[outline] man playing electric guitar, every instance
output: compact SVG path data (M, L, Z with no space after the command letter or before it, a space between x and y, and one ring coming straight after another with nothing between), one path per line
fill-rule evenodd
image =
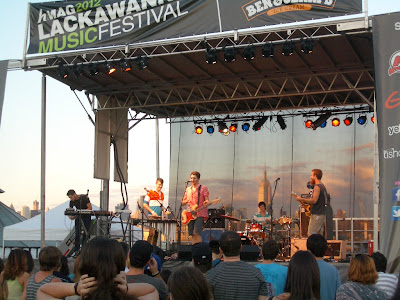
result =
M314 189L311 198L303 198L297 195L292 194L295 199L299 202L303 204L307 204L311 205L311 214L308 229L308 236L315 234L319 234L323 235L325 224L325 216L326 212L325 201L326 189L321 180L323 174L320 169L313 169L310 176L311 184L314 184Z
M208 214L207 205L209 202L209 192L206 186L200 184L200 173L196 171L192 171L190 175L191 186L187 187L184 195L182 201L182 206L187 205L189 206L191 211L195 210L199 207L205 207L197 212L197 218L189 223L188 226L189 235L193 241L201 241L201 234L203 227L204 220L208 219Z

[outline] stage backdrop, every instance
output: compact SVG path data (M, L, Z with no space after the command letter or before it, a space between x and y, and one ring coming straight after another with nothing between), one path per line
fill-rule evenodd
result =
M218 132L217 126L213 135L207 133L204 125L201 136L194 133L194 123L171 124L171 146L170 187L177 186L176 190L170 190L169 203L179 205L184 192L185 183L189 178L191 171L200 171L202 183L210 189L210 199L222 196L222 204L215 207L219 208L223 203L228 212L240 218L250 218L256 211L264 180L264 172L274 191L274 181L279 178L273 203L274 217L278 218L281 213L293 217L300 206L291 196L292 190L300 194L309 192L306 186L312 169L317 168L322 169L324 174L322 180L331 196L334 215L341 209L347 217L373 217L373 170L374 126L370 119L372 112L367 116L368 122L363 127L357 123L358 114L353 115L353 124L349 126L343 125L344 115L340 116L341 126L333 128L329 120L326 128L308 129L304 126L305 119L301 116L284 118L288 128L282 130L274 117L266 122L259 132L251 129L247 132L242 131L241 126L243 122L238 122L239 132L225 136Z
M380 182L379 187L381 227L380 236L380 243L383 247L382 252L387 256L390 270L393 271L400 265L400 241L399 237L400 233L400 119L400 46L398 42L400 38L400 13L391 14L376 16L373 19L373 37L375 73L377 121L378 127L379 169L380 169L379 178Z

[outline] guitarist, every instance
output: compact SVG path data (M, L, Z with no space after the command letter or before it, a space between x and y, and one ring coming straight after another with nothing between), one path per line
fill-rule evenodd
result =
M196 171L192 171L190 175L191 186L187 187L184 195L182 201L182 206L187 205L190 207L190 210L193 210L200 206L207 205L209 202L209 192L207 187L199 184L200 178L200 173ZM204 220L208 219L208 211L206 207L197 212L197 218L188 223L188 227L189 235L192 239L192 241L201 241L201 233L203 228L203 224Z
M307 204L311 205L311 214L308 229L308 236L315 234L319 234L323 235L325 225L326 215L325 197L326 193L326 189L324 185L321 180L323 174L320 169L312 169L310 179L310 184L314 186L312 197L307 199L296 195L292 195L296 200L303 204Z

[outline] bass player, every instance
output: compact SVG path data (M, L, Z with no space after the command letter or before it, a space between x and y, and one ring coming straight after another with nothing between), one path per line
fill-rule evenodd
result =
M203 224L204 220L208 219L208 211L206 206L209 202L209 192L207 187L199 184L200 178L200 173L196 171L192 171L190 175L191 186L187 187L184 195L182 201L182 206L187 205L190 207L190 210L194 210L198 207L205 206L205 207L197 212L197 218L188 223L188 229L189 235L193 241L201 241L201 233L203 228Z

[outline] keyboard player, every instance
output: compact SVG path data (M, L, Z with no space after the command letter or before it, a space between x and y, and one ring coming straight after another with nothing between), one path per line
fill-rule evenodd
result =
M75 245L74 252L75 252L74 256L78 255L81 244L80 233L81 235L82 224L85 228L82 238L82 241L85 241L86 237L86 232L89 232L91 221L91 215L81 214L76 215L78 216L69 216L70 220L75 220ZM71 208L75 207L77 210L84 209L88 210L92 210L92 206L87 194L82 194L80 195L76 194L75 190L72 189L67 192L67 195L70 200L69 207Z

